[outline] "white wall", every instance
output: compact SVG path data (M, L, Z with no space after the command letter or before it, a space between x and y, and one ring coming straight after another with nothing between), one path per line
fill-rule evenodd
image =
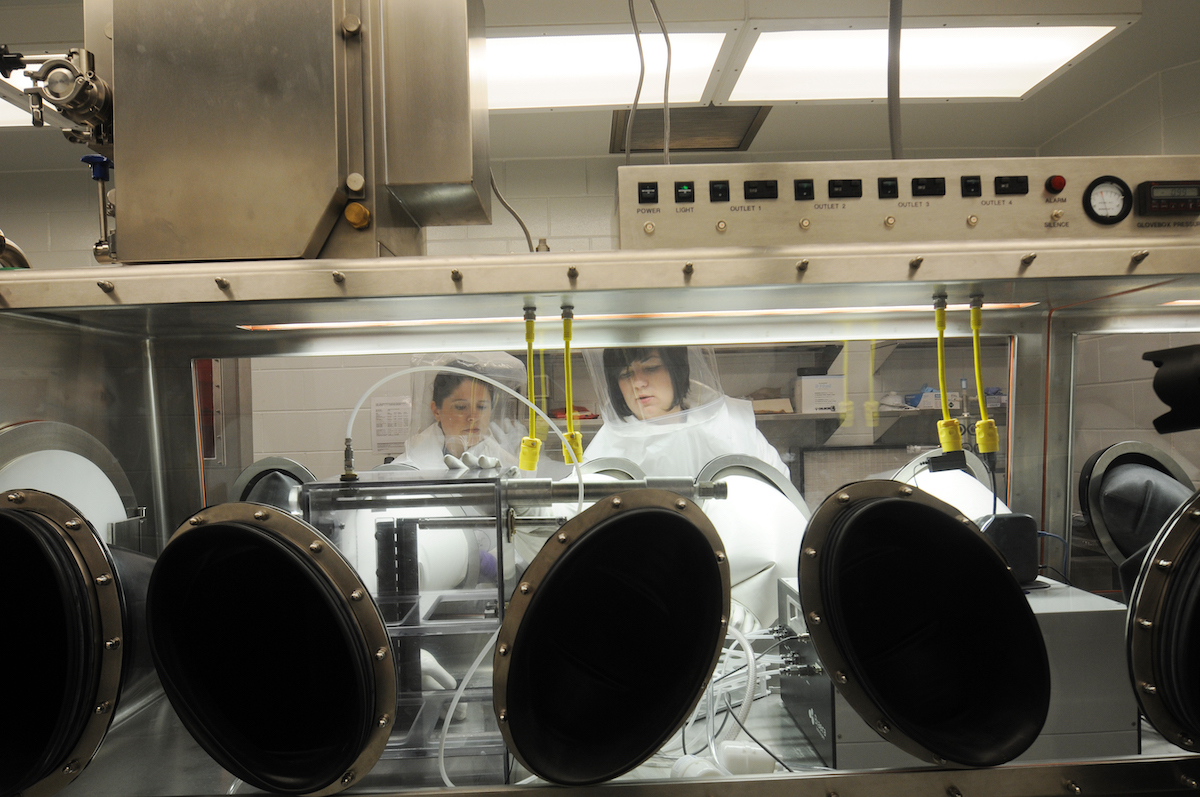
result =
M294 459L307 467L319 478L331 478L342 472L345 431L355 404L373 384L409 366L412 357L407 354L382 355L254 358L251 363L251 384L253 407L253 444L255 460L270 456L282 456ZM356 469L367 470L383 463L385 453L372 450L371 403L369 398L356 417L353 432ZM411 377L401 376L383 385L372 396L408 396L411 392Z
M1043 156L1157 155L1200 154L1200 62L1192 62L1158 72L1079 120L1040 147L1039 154Z
M92 253L92 246L100 236L97 187L90 177L90 169L80 162L78 170L46 172L0 172L0 231L24 251L34 268L71 268L97 265ZM79 146L80 156L90 152ZM46 131L45 135L61 135L53 131Z

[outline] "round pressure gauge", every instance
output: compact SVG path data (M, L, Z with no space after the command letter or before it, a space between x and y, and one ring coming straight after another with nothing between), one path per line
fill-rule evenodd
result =
M1115 224L1126 218L1132 207L1133 202L1132 193L1128 185L1118 177L1107 175L1096 178L1090 183L1083 193L1083 207L1089 218L1098 223L1108 225Z

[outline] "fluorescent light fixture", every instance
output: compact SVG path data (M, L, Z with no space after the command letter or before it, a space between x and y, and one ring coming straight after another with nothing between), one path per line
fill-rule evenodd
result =
M635 37L630 33L588 35L491 38L487 40L487 70L490 109L551 108L631 105L637 87L639 60ZM700 103L725 37L725 33L676 33L671 35L672 53L670 96L672 103ZM660 35L643 33L641 37L646 61L646 73L640 102L646 104L661 103L666 57L665 45Z
M650 313L574 315L577 322L627 320L666 320L785 317L836 315L860 315L896 312L932 314L932 305L923 305L792 308L759 310L685 311ZM249 331L294 331L339 330L370 328L398 328L461 325L500 324L523 324L522 316L461 319L381 320L371 321L323 322L300 322L254 325L237 325L238 329ZM984 311L1023 309L1034 306L1039 302L1015 302L1011 303L984 303ZM966 312L970 310L970 304L951 304L945 309L949 312Z
M901 97L909 99L956 98L1020 98L1116 28L1110 25L1092 26L984 27L911 28L901 31ZM769 31L760 34L730 96L730 102L770 102L816 100L855 100L887 98L887 31L880 29L854 30Z

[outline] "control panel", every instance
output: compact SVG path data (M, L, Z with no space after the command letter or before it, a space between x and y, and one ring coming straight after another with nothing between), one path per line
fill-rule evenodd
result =
M621 248L629 249L935 241L1075 240L1086 238L1190 235L1200 229L1200 156L850 161L795 163L691 164L628 166L619 168L618 186Z

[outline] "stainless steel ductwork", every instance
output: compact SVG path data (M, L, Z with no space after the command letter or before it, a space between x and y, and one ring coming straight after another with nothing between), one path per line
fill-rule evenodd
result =
M51 794L74 781L94 757L110 727L161 693L144 637L144 601L153 560L141 554L107 546L90 522L71 505L52 495L35 490L6 490L0 509L0 535L5 547L6 576L0 582L0 596L6 611L6 648L14 652L7 666L13 685L7 697L6 718L11 730L0 767L0 795Z

